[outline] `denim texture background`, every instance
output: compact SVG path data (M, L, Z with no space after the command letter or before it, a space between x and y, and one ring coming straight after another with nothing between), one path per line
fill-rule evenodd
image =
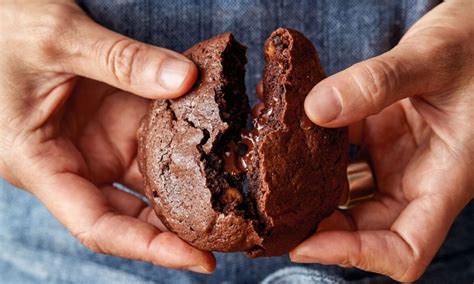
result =
M226 31L232 31L237 40L248 46L247 85L248 94L253 97L254 87L260 78L263 67L263 53L262 48L264 41L275 28L282 26L296 29L304 33L317 47L326 73L332 74L360 61L387 51L396 44L407 29L419 18L437 4L436 0L402 1L249 1L192 1L188 0L160 1L119 0L113 1L83 0L79 3L97 22L120 33L142 41L179 51L183 51L197 42ZM45 207L29 194L15 188L0 179L0 283L243 283L254 283L266 279L264 283L324 283L345 282L376 283L391 282L388 278L352 269L344 269L334 266L292 264L287 257L265 258L251 260L240 254L217 254L219 268L211 277L190 272L170 270L135 261L130 261L110 256L94 254L83 247L52 217ZM420 282L433 283L472 283L474 275L474 206L472 201L459 217L452 228L446 242Z

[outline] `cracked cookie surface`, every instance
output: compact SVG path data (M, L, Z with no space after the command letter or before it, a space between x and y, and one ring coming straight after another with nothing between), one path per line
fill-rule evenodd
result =
M138 164L144 178L146 195L151 201L158 216L169 229L197 248L215 251L246 251L250 257L280 255L287 252L313 232L320 221L334 210L338 201L347 191L346 169L347 165L347 134L345 129L326 129L312 124L303 111L303 100L313 86L325 77L315 49L301 33L287 29L277 29L268 39L265 46L266 65L263 76L263 101L249 131L245 129L249 109L244 83L245 47L236 42L230 33L223 34L196 45L184 53L198 65L200 77L191 91L183 97L173 100L153 101L138 131Z
M195 246L205 250L232 251L247 250L261 241L254 229L252 219L244 216L248 210L242 206L243 202L233 202L244 198L236 188L242 188L244 174L232 175L225 172L221 157L229 141L235 139L245 125L249 109L244 83L245 48L235 41L229 32L196 45L185 53L199 67L200 75L194 88L185 96L176 100L154 101L150 106L148 115L144 118L138 134L139 148L139 165L144 177L147 197L152 201L156 213L167 227Z

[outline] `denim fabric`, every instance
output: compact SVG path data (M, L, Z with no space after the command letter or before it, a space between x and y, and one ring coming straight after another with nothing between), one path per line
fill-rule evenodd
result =
M403 1L246 1L183 1L122 0L112 1L84 0L79 3L97 22L118 32L142 41L179 51L184 50L199 41L225 31L232 31L237 39L248 46L247 88L251 97L263 67L262 47L264 41L271 31L280 26L290 27L302 31L317 47L323 64L328 74L332 74L362 60L379 54L391 48L414 22L436 4L437 0ZM265 283L299 283L318 282L327 283L351 281L372 282L391 282L387 278L353 269L344 269L333 266L291 264L287 257L264 258L250 260L241 254L217 254L218 268L213 276L205 276L190 272L170 270L135 261L130 261L110 256L94 254L83 247L63 228L37 200L30 195L0 180L0 283L217 283L255 283L265 279ZM471 283L474 278L474 223L474 207L472 202L456 221L443 247L421 282L448 282Z
M343 278L338 275L332 275L322 270L318 270L309 268L297 267L286 267L288 268L283 268L273 273L264 279L261 283L264 284L295 284L318 283L325 284L338 283L342 283L346 282Z
M290 1L219 0L163 0L159 1L119 0L113 1L79 0L83 8L99 23L122 34L145 42L179 51L183 51L198 42L223 32L232 31L237 39L248 47L247 82L246 80L248 94L252 94L263 69L263 43L272 31L279 27L289 27L303 32L316 46L326 73L332 74L360 61L382 53L396 44L404 33L415 21L439 2L439 0L413 0L394 1L358 0Z

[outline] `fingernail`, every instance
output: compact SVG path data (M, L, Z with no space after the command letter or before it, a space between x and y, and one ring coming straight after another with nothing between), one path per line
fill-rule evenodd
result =
M339 267L346 268L351 268L354 267L350 264L338 264Z
M339 97L334 88L329 86L321 86L315 90L311 91L307 97L305 101L305 107L307 114L313 121L322 123L329 122L337 118L340 113L342 109Z
M203 267L203 266L198 265L196 266L191 266L186 269L188 270L199 273L210 274L213 272L211 271L210 271Z
M160 69L158 76L158 80L161 86L165 88L170 91L175 91L180 89L187 77L191 67L192 62L183 61L181 60L168 58L164 60L161 64Z
M306 256L304 255L293 253L289 255L292 262L299 263L315 263L316 261L311 257Z

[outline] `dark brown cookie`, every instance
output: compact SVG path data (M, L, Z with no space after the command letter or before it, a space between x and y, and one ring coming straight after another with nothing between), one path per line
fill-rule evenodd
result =
M258 218L263 225L259 234L265 239L260 245L264 249L255 249L249 253L254 256L265 255L277 255L287 252L313 232L321 220L333 212L340 198L347 194L347 181L346 176L348 144L346 129L327 129L315 125L309 120L304 111L304 99L309 92L325 75L314 47L301 33L288 29L277 29L267 40L265 46L265 57L267 61L263 76L263 108L253 122L254 128L248 136L253 145L246 158L251 192L257 206Z
M201 249L207 250L230 251L247 250L260 241L260 237L255 233L252 221L244 218L243 202L244 196L235 188L242 188L244 174L234 175L225 172L222 159L225 149L231 140L236 140L245 124L249 109L244 83L245 48L235 41L229 32L198 44L184 53L198 65L200 77L194 88L186 95L176 100L156 101L152 102L147 115L144 119L138 133L139 152L138 157L139 166L144 178L147 197L151 200L158 216L171 231L175 232L183 239Z
M346 171L347 135L345 129L325 129L312 124L303 112L303 100L312 87L324 77L315 49L309 41L298 32L286 29L278 29L268 38L265 48L267 63L264 73L264 104L259 116L253 120L254 129L248 131L244 129L249 111L244 82L245 48L235 41L230 33L223 34L194 46L184 53L200 68L200 77L194 88L186 95L176 100L154 101L142 123L138 135L139 148L138 157L139 166L144 178L146 194L151 201L157 214L166 226L186 241L200 249L218 251L247 251L250 256L271 256L286 253L315 230L319 221L333 211L338 201L347 191Z

